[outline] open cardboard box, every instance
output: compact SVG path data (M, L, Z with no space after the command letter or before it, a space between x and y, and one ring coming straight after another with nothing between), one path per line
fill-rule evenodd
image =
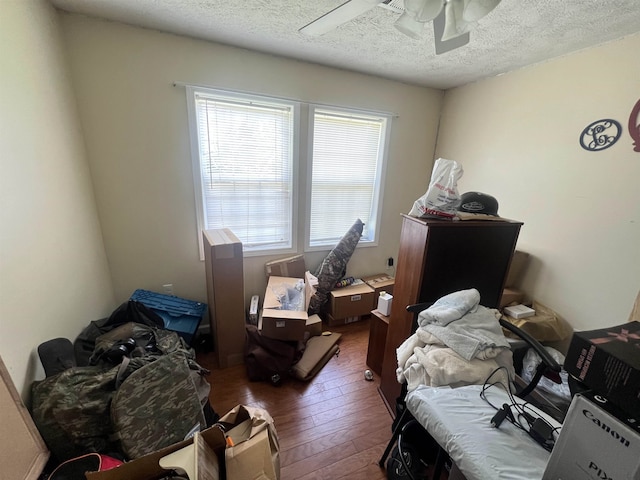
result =
M85 474L87 480L157 480L166 477L171 469L165 469L160 465L161 459L181 450L194 444L194 437L175 444L139 458L125 463L115 468L99 472L89 472ZM189 480L218 480L211 474L217 470L216 465L224 465L224 453L226 442L224 433L219 426L214 425L198 434L195 446L194 461L199 462L198 473L196 477ZM185 450L186 456L190 453Z
M283 305L278 294L287 289L294 289L302 279L289 277L270 276L264 297L262 316L260 329L263 335L273 339L295 341L304 339L307 322L309 318L307 312L311 298L315 293L316 289L313 285L313 276L306 271L303 288L300 293L305 296L301 303L304 309L290 310L283 309Z

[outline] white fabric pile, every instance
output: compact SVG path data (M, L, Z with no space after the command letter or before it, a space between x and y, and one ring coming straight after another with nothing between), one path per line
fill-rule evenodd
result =
M500 314L497 310L487 308L479 305L480 295L476 288L455 292L441 298L430 307L419 314L417 331L400 345L397 351L398 366L397 375L398 382L403 384L406 380L409 392L419 385L458 387L464 385L483 384L492 372L500 366L507 368L499 371L491 378L491 382L501 381L505 387L515 376L511 350L498 321Z

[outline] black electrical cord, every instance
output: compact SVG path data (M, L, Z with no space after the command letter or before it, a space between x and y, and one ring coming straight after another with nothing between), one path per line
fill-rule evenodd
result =
M480 397L493 408L497 411L496 415L491 419L491 425L497 428L507 418L513 425L527 433L531 438L548 451L552 450L555 440L555 435L560 427L554 427L537 413L527 401L517 402L513 393L510 382L507 386L501 381L496 381L489 383L492 377L501 370L509 371L504 366L500 366L492 371L485 381L480 392ZM489 401L485 393L488 389L500 385L506 392L511 403L510 404L504 403L500 409Z

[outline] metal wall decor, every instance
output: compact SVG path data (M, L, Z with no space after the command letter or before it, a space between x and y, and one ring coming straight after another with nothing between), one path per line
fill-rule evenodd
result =
M632 110L629 119L628 126L629 134L634 141L634 152L640 152L640 100L638 100Z
M611 119L603 119L590 123L582 132L580 138L580 144L585 150L592 151L598 151L603 150L613 145L620 138L622 131L621 125L618 121Z

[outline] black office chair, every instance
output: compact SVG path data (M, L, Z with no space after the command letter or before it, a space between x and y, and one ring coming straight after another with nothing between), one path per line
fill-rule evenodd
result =
M403 474L411 480L419 480L411 473L416 471L415 465L416 459L410 462L408 460L410 453L403 451L404 447L403 438L410 432L414 437L416 428L422 429L426 440L430 442L431 437L412 416L407 409L404 400L407 393L407 384L403 383L401 393L396 402L396 417L392 426L392 436L379 462L380 467L385 468L385 462L397 440L398 454L397 458L401 463L404 470ZM529 398L542 377L546 376L559 384L561 367L553 358L540 342L524 331L507 321L499 319L500 325L517 336L529 347L534 349L541 359L541 363L537 367L536 372L530 382L516 389L515 395L532 403L537 404L534 399ZM432 479L439 479L440 475L448 456L444 450L438 446ZM431 306L433 302L410 305L405 309L415 315L412 324L412 333L416 331L418 326L417 322L419 313ZM553 409L552 405L536 405L545 410ZM561 416L563 412L548 412L553 416Z

